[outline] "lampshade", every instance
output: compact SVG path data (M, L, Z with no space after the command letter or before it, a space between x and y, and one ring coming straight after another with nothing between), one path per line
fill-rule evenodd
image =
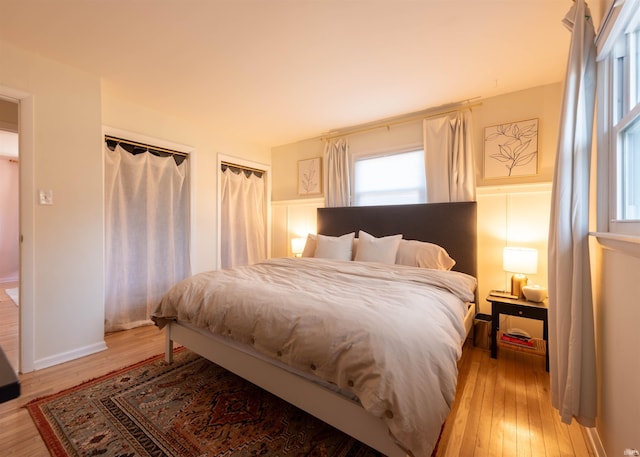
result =
M537 249L517 247L505 247L503 251L503 269L508 272L524 274L535 274L537 270L538 253Z
M294 255L298 256L303 252L305 245L306 239L304 238L292 238L291 241L291 250Z

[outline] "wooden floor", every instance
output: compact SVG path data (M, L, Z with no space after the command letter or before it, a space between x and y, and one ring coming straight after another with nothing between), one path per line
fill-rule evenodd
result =
M17 282L13 283L5 283L0 286L0 345L13 367L17 368L18 364L18 307L6 293L4 289L8 289L19 286Z
M582 427L574 421L570 426L562 423L556 410L551 407L549 396L549 374L545 371L545 356L526 354L516 350L498 348L498 359L491 359L489 351L473 347L471 341L467 340L459 366L458 388L454 405L446 422L437 456L463 456L467 457L492 456L544 457L557 456L594 456Z
M437 456L532 456L594 456L587 445L582 430L575 422L570 426L561 423L549 402L549 376L544 370L544 358L501 349L497 360L491 359L488 351L475 348L468 342L465 346L461 360L457 398L444 429ZM46 447L23 405L32 399L50 394L162 352L164 345L163 333L154 327L142 327L137 329L106 335L108 350L57 366L20 376L22 392L21 398L0 405L0 455L39 457L49 455ZM8 326L5 314L0 314L2 326ZM7 332L1 331L0 335L6 338ZM0 338L0 345L6 344Z

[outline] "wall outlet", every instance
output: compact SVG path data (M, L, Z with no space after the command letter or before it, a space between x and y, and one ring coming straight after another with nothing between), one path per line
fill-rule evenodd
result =
M39 198L39 204L42 205L53 205L53 191L51 190L44 190L40 189L38 194Z

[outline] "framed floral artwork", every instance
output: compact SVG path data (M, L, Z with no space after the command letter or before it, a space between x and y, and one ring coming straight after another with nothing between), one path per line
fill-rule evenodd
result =
M320 194L322 190L321 157L298 161L298 195L309 195Z
M484 175L486 179L530 176L538 174L538 118L522 121L502 124L484 128L484 153L483 157Z

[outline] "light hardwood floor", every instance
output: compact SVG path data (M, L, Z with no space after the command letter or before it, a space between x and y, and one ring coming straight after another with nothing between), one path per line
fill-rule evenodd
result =
M3 283L0 287L0 345L7 356L12 366L17 367L18 363L18 308L12 300L6 293L6 289L17 287L19 283Z
M498 360L491 359L488 351L475 348L467 341L459 364L460 370L457 397L450 416L446 422L437 456L532 456L592 456L581 428L575 422L570 426L561 423L549 402L549 376L544 370L544 358L501 349ZM49 455L41 438L23 405L32 399L50 394L162 352L164 343L163 333L154 327L142 327L137 329L106 335L107 350L87 357L46 369L20 376L22 392L21 398L0 405L0 455L39 457Z
M544 457L559 456L594 456L582 427L574 421L570 426L562 423L556 410L552 408L549 395L549 375L545 370L545 360L543 356L527 354L519 351L499 348L497 359L491 359L489 351L473 347L471 341L467 339L459 365L458 388L454 405L445 426L441 440L443 446L438 448L437 457L450 456L492 456Z

